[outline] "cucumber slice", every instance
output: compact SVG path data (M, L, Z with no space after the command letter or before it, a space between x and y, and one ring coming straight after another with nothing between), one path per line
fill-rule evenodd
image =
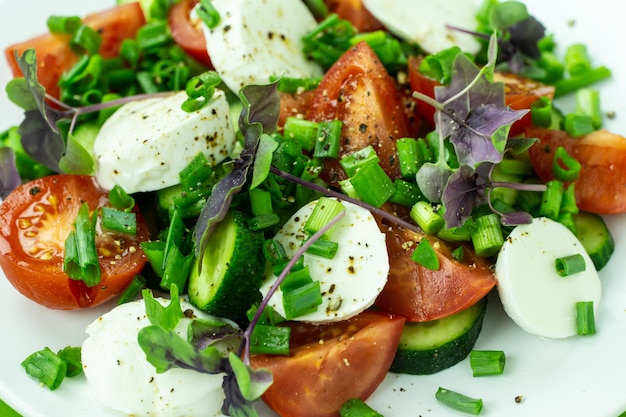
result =
M574 216L576 228L576 235L591 258L597 271L601 270L607 264L615 249L615 244L612 236L602 217L597 214L582 211Z
M259 290L265 266L265 259L262 253L263 237L262 232L255 232L250 230L247 225L248 216L239 211L231 210L224 220L218 225L208 243L203 256L201 273L198 273L199 262L196 258L189 280L188 294L190 303L205 312L241 323L245 320L247 311L253 303L260 301L261 297Z
M419 323L406 323L404 327L400 342L393 362L390 369L392 372L419 375L431 374L441 371L454 365L464 359L472 350L482 328L482 324L485 313L487 301L486 297L474 305L460 312L448 317L434 321Z

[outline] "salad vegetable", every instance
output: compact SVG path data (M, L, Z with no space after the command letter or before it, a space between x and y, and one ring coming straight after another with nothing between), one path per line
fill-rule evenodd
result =
M124 303L92 323L82 347L82 368L95 397L111 408L126 413L257 415L260 399L280 416L337 415L344 405L368 400L391 372L430 374L460 362L473 348L483 324L487 296L498 297L511 319L526 332L551 339L595 334L601 292L599 274L615 249L613 237L601 214L622 213L624 137L602 130L599 97L592 84L611 74L605 67L597 67L581 45L569 48L560 71L554 41L522 3L489 1L480 10L468 2L422 5L418 10L440 24L433 38L468 40L460 49L407 30L410 13L396 13L372 0L348 8L344 2L246 1L200 1L127 3L84 20L75 17L50 19L51 34L5 48L16 78L7 85L8 97L25 111L23 124L3 135L2 172L0 267L15 288L38 303L54 309L97 307L124 291ZM578 90L576 110L563 114L552 98ZM455 407L470 397L441 388L431 397ZM169 302L142 290L142 300L132 301L143 286L170 296ZM124 380L123 396L110 390L114 380ZM481 413L483 399L473 401L472 413ZM204 377L209 394L194 389ZM166 389L155 396L150 384ZM192 42L203 37L206 48ZM407 11L417 9L398 2Z

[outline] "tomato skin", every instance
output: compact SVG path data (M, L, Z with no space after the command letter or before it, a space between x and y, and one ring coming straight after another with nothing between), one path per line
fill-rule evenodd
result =
M424 236L378 219L381 231L385 233L390 262L390 270L387 283L374 305L382 311L404 316L408 322L422 322L440 319L468 308L487 295L497 283L488 260L476 256L470 247L465 246L463 263L452 258L450 245L432 236L427 237L435 250L440 264L439 270L434 271L420 265L411 259L416 243Z
M213 68L210 58L206 49L206 43L203 31L198 27L194 26L189 19L189 14L193 7L197 4L198 0L183 0L171 6L168 16L168 25L174 41L189 55L202 64L209 68Z
M376 19L363 4L361 0L325 0L330 13L335 13L342 19L350 21L359 32L370 32L384 29L383 24Z
M292 339L289 356L265 355L253 355L250 362L254 368L265 368L272 371L274 382L262 397L265 403L282 417L314 417L337 416L339 409L344 402L352 398L367 399L385 377L393 360L405 321L403 317L373 312L364 312L348 320L329 324L317 325L302 323L290 323Z
M81 281L71 280L63 271L64 242L72 228L78 210L82 202L87 202L91 211L108 204L107 193L97 186L93 177L64 174L59 174L34 180L15 189L0 205L0 266L7 278L18 291L35 302L49 308L66 310L91 307L104 303L124 290L136 274L141 272L147 260L138 244L149 239L148 227L137 210L137 235L133 236L114 233L97 233L96 240L99 254L102 278L99 284L90 288Z
M369 145L373 146L379 156L380 164L390 178L394 179L400 176L395 140L409 135L410 131L406 115L404 111L401 94L373 50L364 42L360 42L343 54L324 76L314 94L307 115L308 120L323 121L338 119L343 122L340 156L352 153ZM347 178L337 161L329 161L326 166L331 183Z
M531 128L526 130L527 137L539 138L540 142L533 145L529 150L530 159L534 169L541 180L546 182L554 178L552 171L555 150L559 146L563 146L570 156L574 157L582 165L579 177L575 182L575 193L578 206L581 210L602 214L614 214L626 212L626 137L601 130L579 138L572 138L562 131L539 128Z
M11 45L5 48L5 56L14 77L21 77L22 73L15 58L15 49L21 56L26 49L34 48L36 52L39 83L45 87L47 93L57 98L59 97L59 88L57 84L62 74L73 66L78 60L78 56L68 47L69 35L46 33L22 42ZM102 43L99 53L105 58L113 58L119 54L119 49L123 40L129 38L134 38L138 29L146 23L144 15L139 2L126 4L89 15L84 18L83 22L101 34Z
M530 109L531 104L539 98L543 96L551 98L554 96L554 87L514 74L506 73L494 73L494 82L500 82L504 83L505 96L505 104L514 110L521 110ZM422 57L411 56L408 61L408 73L411 90L420 92L432 98L435 97L434 91L436 87L441 85L439 82L424 75L419 70ZM435 110L432 106L421 100L415 98L418 113L433 126ZM530 111L519 120L513 123L510 130L509 135L513 136L521 134L532 122Z

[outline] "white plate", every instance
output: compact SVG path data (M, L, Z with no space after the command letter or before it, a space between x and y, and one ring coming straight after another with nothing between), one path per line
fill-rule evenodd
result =
M484 400L483 416L553 416L558 415L614 417L626 410L626 356L623 351L626 338L626 280L623 276L626 266L626 216L606 217L616 240L616 255L601 273L604 297L597 318L598 335L590 337L576 337L565 340L543 340L524 333L503 313L497 297L492 297L485 324L475 348L503 350L507 356L505 375L496 377L472 378L467 359L450 369L432 376L401 376L390 374L368 402L385 416L459 416L435 401L434 395L439 385ZM68 312L50 311L35 305L17 293L5 279L0 279L0 333L4 341L0 346L0 396L26 417L111 417L116 416L90 398L83 378L69 379L56 391L49 391L25 375L20 363L27 355L46 346L55 350L68 345L80 345L84 338L84 326L107 309ZM587 0L570 1L557 9L555 3L541 0L527 0L530 11L548 27L562 46L581 41L588 45L594 63L607 65L614 70L614 80L601 84L604 110L617 112L617 118L606 123L609 129L626 135L626 115L622 107L626 102L623 95L626 90L626 62L620 46L626 38L626 27L612 0L595 0L592 7ZM1 47L43 32L48 14L78 15L108 7L114 0L24 0L20 1L0 0ZM0 93L0 131L21 120L21 113ZM10 77L3 59L0 68L0 84L4 86ZM524 396L520 404L514 401L516 396Z

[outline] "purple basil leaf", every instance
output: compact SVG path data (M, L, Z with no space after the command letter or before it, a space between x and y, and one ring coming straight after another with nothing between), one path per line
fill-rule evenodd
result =
M481 187L477 186L478 175L472 167L465 165L461 165L458 170L451 175L442 196L442 202L445 208L444 217L447 228L458 227L462 226L467 219L471 217L471 213L478 202L483 200L484 195L481 191Z
M45 120L51 130L58 134L60 133L56 123L58 120L68 117L67 112L58 110L48 105L45 99L46 92L44 87L38 82L37 71L37 63L35 49L27 49L20 58L16 50L15 57L29 88L37 104L38 109L41 113L43 120ZM48 138L52 138L50 135Z
M479 79L474 81L479 74L480 70L465 54L458 54L454 60L452 78L448 86L439 86L435 88L435 99L444 105L445 111L442 115L441 131L444 137L450 136L458 127L460 121L464 121L468 116L471 110L483 105L493 104L498 108L505 108L505 92L503 83L493 83L488 80L485 75L481 75ZM472 87L463 93L467 86L473 83ZM457 98L447 103L453 96Z
M0 147L0 199L6 198L10 193L12 191L21 184L21 179L16 166L16 158L13 149L6 147Z
M452 173L452 171L448 165L444 161L440 163L425 163L419 170L416 176L416 180L421 192L426 198L432 202L437 202L441 201L442 196L449 178Z
M545 27L537 20L532 15L512 25L507 29L510 35L510 42L519 49L521 53L533 59L538 59L542 56L538 46L538 41L545 36Z
M210 196L197 221L194 235L196 243L196 256L201 260L209 238L219 222L225 218L233 198L243 187L247 180L249 170L254 161L261 134L265 132L274 132L277 125L280 107L280 103L277 91L277 83L259 86L254 85L243 87L240 93L240 97L243 104L243 108L239 120L239 127L245 139L244 146L239 158L235 160L233 170L215 185Z
M508 137L508 132L511 124L526 114L528 110L513 110L506 106L499 108L492 104L478 106L471 111L463 123L450 135L450 140L453 144L460 163L474 166L482 162L491 162L496 163L502 160Z
M39 110L31 110L24 113L25 117L18 129L21 139L22 145L26 154L36 161L44 165L55 172L59 172L59 162L65 151L65 143L61 135L50 129L49 125L43 117Z
M253 405L254 401L270 386L273 380L271 371L264 369L255 370L245 365L236 355L231 355L229 363L230 367L226 372L222 385L225 395L225 400L222 407L222 414L227 415L241 417L256 417L259 415ZM243 376L238 380L237 375Z
M524 224L530 224L532 221L532 217L529 213L522 211L515 211L511 212L507 212L502 215L501 221L504 226L514 226Z

